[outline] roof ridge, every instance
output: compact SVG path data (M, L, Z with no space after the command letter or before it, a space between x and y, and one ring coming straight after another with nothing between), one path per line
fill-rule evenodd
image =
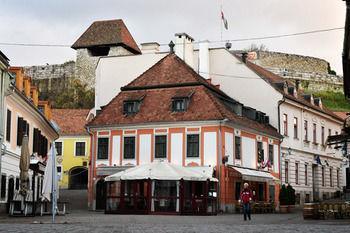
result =
M226 114L224 113L223 112L219 105L218 101L217 103L216 97L212 94L208 88L204 87L204 90L205 92L209 97L218 110L221 115L223 119L226 118Z

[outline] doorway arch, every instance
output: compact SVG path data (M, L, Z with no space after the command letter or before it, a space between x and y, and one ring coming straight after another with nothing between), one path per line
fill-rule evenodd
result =
M106 186L104 180L105 179L102 179L98 180L95 187L96 187L96 210L104 210L106 206Z
M85 167L74 167L70 169L69 174L69 179L68 188L71 189L87 189L88 179L88 169Z
M10 203L13 199L14 195L14 189L15 185L14 178L12 177L10 177L8 181L8 188L7 203L6 207L7 213L9 213Z

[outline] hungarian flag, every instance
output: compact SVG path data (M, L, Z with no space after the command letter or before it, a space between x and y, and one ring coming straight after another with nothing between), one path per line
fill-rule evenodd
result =
M225 29L228 30L228 22L224 15L223 11L221 11L221 16Z

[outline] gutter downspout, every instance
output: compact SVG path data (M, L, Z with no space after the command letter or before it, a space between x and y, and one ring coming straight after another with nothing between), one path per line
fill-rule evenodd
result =
M90 128L88 127L86 128L89 135L91 135L92 140L90 140L91 153L90 156L90 182L91 186L90 187L90 191L92 191L92 194L90 195L93 195L94 191L93 192L94 186L93 188L94 174L94 141L94 136L91 132ZM93 201L89 204L91 205L90 207L93 211L95 208L93 198L90 200ZM88 196L89 198L89 194L88 192ZM88 201L89 203L89 200Z
M221 120L219 124L219 131L218 142L219 150L218 154L219 160L217 165L218 167L218 176L219 180L218 185L218 202L217 200L218 206L218 211L222 210L221 209L221 191L220 186L221 188L221 182L225 182L222 180L221 179L221 171L222 157L223 159L222 152L222 140L221 135L222 129L221 131L222 125L222 123L224 123L228 121L228 119L226 118L222 120Z
M279 162L279 173L280 183L282 187L282 159L281 146L283 141L283 137L282 139L280 139ZM278 103L278 133L282 135L281 133L280 118L280 106L284 103L285 103L286 100L284 96L283 96L282 100L279 100ZM279 210L279 205L278 208Z

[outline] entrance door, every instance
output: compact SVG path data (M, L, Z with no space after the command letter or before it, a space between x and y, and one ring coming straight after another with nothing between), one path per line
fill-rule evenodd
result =
M106 206L106 186L103 179L100 179L96 184L96 210L104 210Z
M69 173L69 183L68 188L71 189L87 189L88 176L88 172L87 168L83 167L75 167L71 169Z
M13 199L14 195L14 178L10 178L8 184L8 191L7 206L7 214L9 211L10 203Z

